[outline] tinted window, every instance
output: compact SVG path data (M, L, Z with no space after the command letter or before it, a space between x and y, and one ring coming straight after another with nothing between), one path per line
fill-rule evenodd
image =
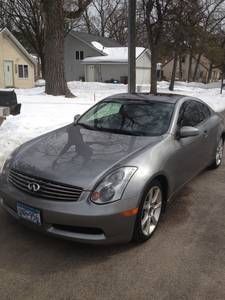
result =
M111 100L113 101L102 102L98 104L85 114L81 118L78 124L85 126L87 128L94 130L98 130L124 134L146 136L157 136L166 133L169 127L174 108L174 104L157 102L145 101L140 100L136 101L126 100Z
M200 108L202 115L203 120L204 120L208 119L211 115L210 109L204 104L203 103L199 103Z
M179 116L178 125L179 127L188 126L192 126L194 127L198 125L208 118L210 115L210 111L207 106L199 102L193 101L187 101L182 105Z

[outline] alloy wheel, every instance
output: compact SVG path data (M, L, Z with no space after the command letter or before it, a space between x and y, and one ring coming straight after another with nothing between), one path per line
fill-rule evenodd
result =
M219 166L222 162L223 154L224 144L223 139L220 139L220 141L217 147L216 154L216 165Z
M144 204L142 209L141 220L141 226L143 234L148 237L152 235L156 228L161 214L162 206L162 192L159 186L153 186L149 191L145 199Z

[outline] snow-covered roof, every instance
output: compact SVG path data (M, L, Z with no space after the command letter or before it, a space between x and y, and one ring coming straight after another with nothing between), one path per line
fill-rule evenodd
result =
M80 32L73 30L72 29L69 33L69 35L76 39L77 39L88 45L89 47L97 49L93 46L92 42L95 41L99 43L105 47L119 47L121 46L120 43L112 39L104 37L98 36L84 32Z
M102 53L102 56L90 57L85 58L82 62L85 64L94 63L128 63L128 47L104 47L101 43L94 41L93 40L92 44L96 49ZM142 53L146 51L146 49L142 47L137 47L136 50L136 58L138 58Z

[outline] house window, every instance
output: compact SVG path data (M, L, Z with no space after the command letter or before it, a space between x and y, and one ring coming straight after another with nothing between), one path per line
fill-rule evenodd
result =
M19 78L28 78L29 76L28 69L28 65L18 65L18 72Z
M84 51L76 51L76 60L83 60L84 58Z

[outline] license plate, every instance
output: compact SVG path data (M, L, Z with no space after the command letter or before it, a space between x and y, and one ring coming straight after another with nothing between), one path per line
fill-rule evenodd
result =
M19 202L17 204L17 213L20 218L35 224L40 226L42 224L41 219L41 214L40 210L29 206Z

